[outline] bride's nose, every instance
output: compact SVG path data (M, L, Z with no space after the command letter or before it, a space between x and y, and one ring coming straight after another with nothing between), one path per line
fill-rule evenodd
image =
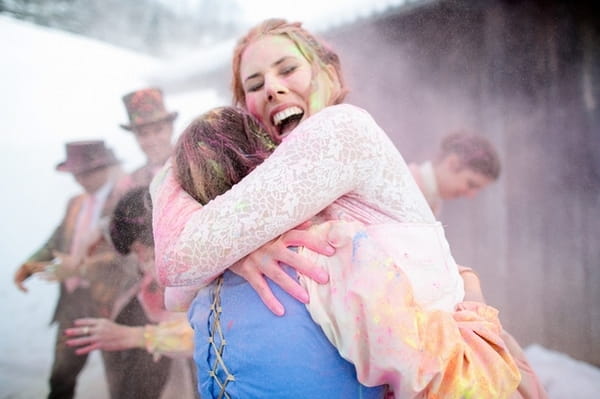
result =
M271 76L265 79L265 88L267 96L268 101L272 101L276 99L278 95L284 94L287 92L287 88L279 78Z

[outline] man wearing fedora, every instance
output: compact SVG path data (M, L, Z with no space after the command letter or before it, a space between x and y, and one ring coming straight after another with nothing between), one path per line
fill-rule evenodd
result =
M173 149L172 139L174 128L174 121L179 113L166 110L161 89L156 88L146 88L126 94L122 99L129 118L129 124L120 124L122 128L133 133L140 148L147 158L146 164L130 174L130 183L132 187L149 185L156 172L162 167L171 154Z
M88 357L75 354L74 349L66 345L65 329L72 326L74 320L83 317L110 317L118 298L135 284L137 275L129 271L135 270L133 266L125 267L127 259L117 254L107 241L102 239L101 226L110 216L120 196L115 183L124 176L119 166L120 162L102 140L70 142L66 144L67 159L55 167L59 171L71 173L84 192L69 200L64 218L46 243L18 268L14 276L14 281L18 288L26 293L25 280L35 273L43 272L46 279L60 281L60 292L52 322L59 322L53 364L50 379L50 392L48 398L73 398L77 379Z

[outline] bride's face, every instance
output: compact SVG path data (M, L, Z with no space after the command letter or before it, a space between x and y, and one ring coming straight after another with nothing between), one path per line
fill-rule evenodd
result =
M240 77L245 95L246 107L255 117L261 121L275 141L279 143L284 136L288 134L303 120L331 103L332 93L332 85L326 71L315 64L308 61L293 41L284 36L276 35L265 35L250 43L242 54L240 66Z

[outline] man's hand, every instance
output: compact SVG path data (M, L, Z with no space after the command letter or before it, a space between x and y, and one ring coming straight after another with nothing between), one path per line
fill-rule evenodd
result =
M94 350L115 351L134 348L144 348L144 326L133 327L121 325L104 318L81 318L74 321L74 327L65 329L64 334L70 338L66 341L67 345L79 348L74 352L79 355L87 354Z
M14 282L18 289L24 292L28 292L28 290L23 283L31 276L36 273L44 272L46 268L51 262L45 261L29 261L21 265L17 270L14 275Z

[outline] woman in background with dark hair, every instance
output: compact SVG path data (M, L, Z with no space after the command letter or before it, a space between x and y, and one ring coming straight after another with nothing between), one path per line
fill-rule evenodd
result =
M128 325L122 324L118 316L114 322L105 318L85 318L77 319L73 328L66 329L65 334L69 337L67 344L75 348L77 354L83 355L95 350L103 350L103 356L113 357L111 364L118 365L119 371L107 370L107 378L112 379L111 398L142 397L146 398L172 394L182 398L197 398L195 371L189 361L193 350L193 333L184 313L169 312L164 307L163 288L158 285L155 278L152 224L152 207L147 187L140 187L127 192L118 203L111 218L109 228L110 240L117 251L124 255L132 253L137 257L142 277L140 284L132 288L129 296L136 296L138 300L131 301L127 298L127 305L120 314L130 311L130 306L141 306L143 312L153 324L145 324L133 325L137 320L127 317ZM128 356L130 350L147 352L148 356ZM145 359L142 365L137 360L133 365L130 359ZM168 380L174 378L175 382L169 384ZM136 368L134 374L131 368Z

